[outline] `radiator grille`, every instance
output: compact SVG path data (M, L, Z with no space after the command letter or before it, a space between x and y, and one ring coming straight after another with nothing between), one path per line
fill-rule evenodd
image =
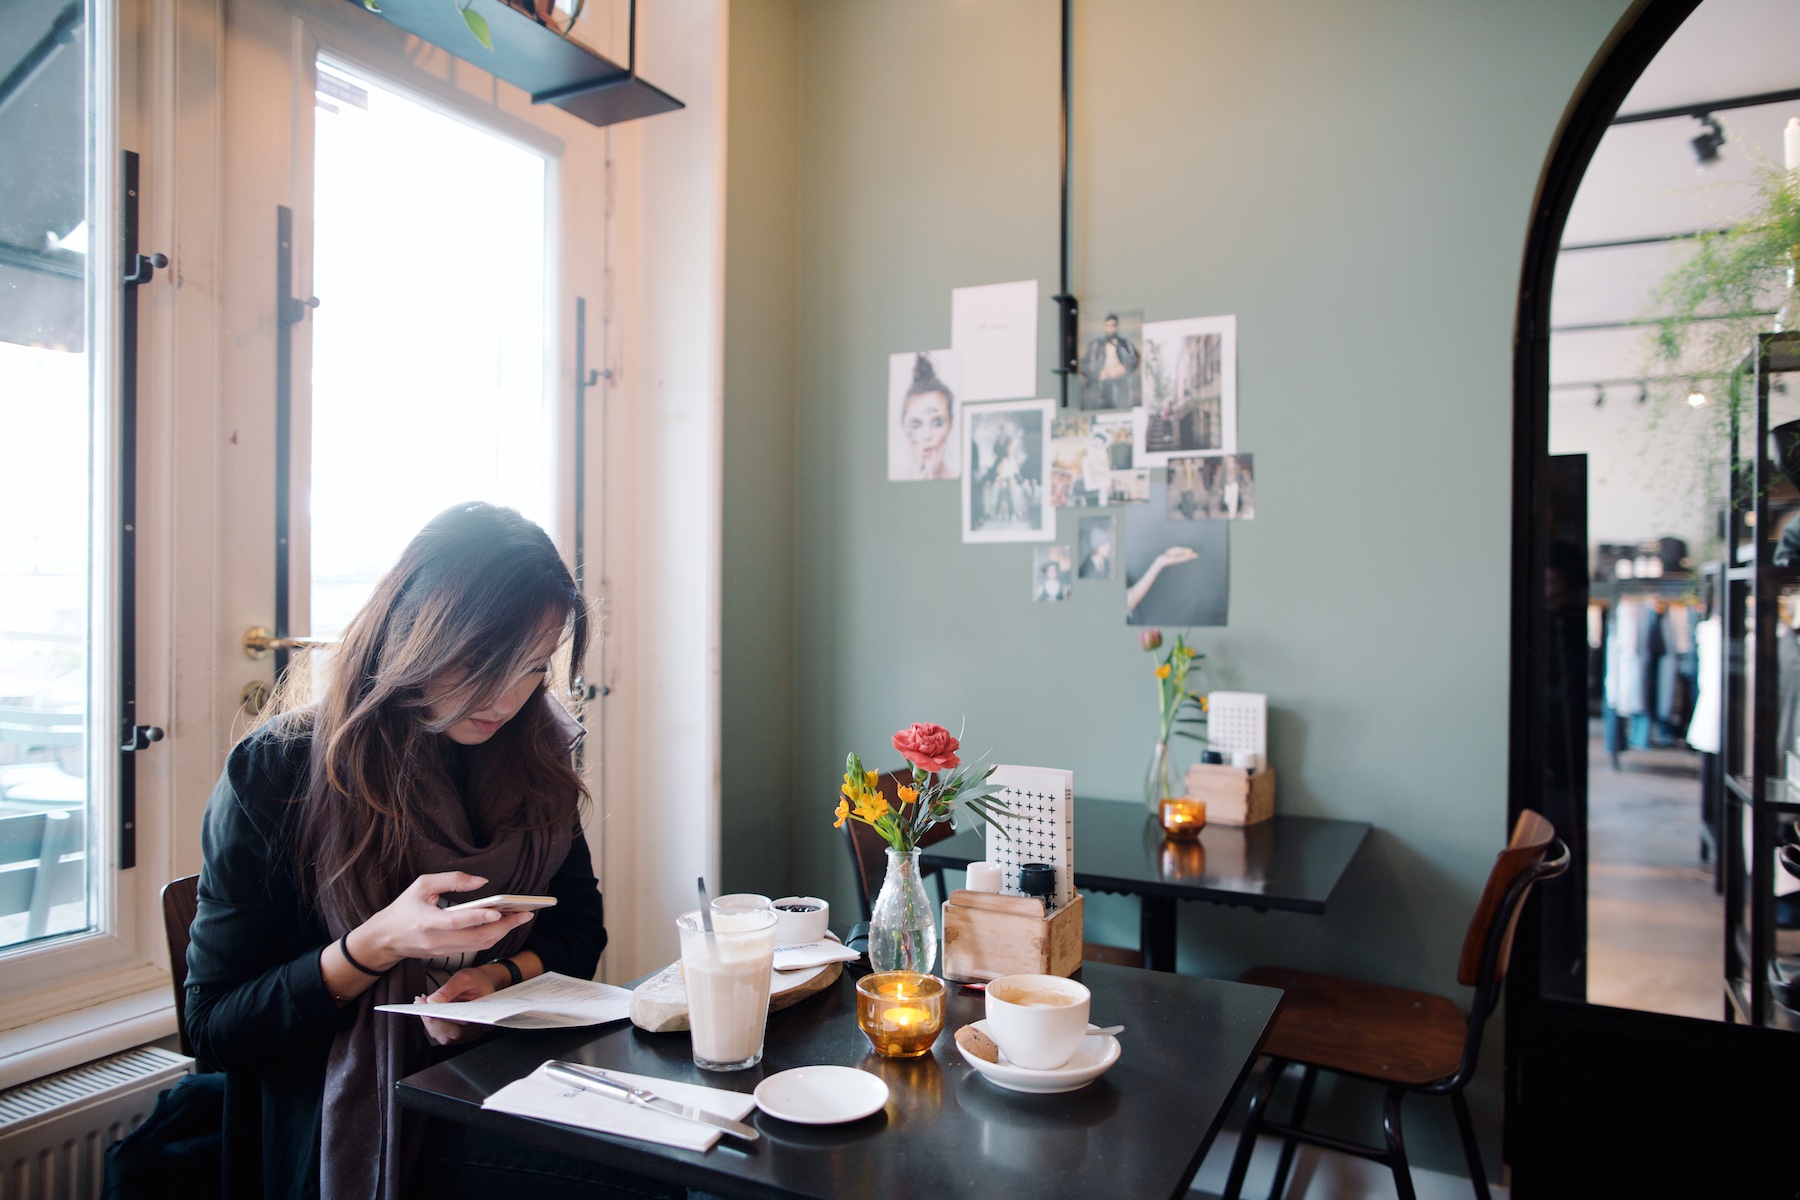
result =
M138 1125L153 1108L157 1093L190 1070L192 1059L148 1045L0 1092L0 1200L95 1200L102 1189L104 1151Z

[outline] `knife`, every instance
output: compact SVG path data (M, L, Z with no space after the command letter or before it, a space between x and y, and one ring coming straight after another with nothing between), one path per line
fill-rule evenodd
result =
M643 1106L691 1121L713 1126L746 1141L757 1141L760 1133L751 1125L724 1117L695 1106L682 1104L612 1077L602 1070L571 1063L553 1060L545 1064L546 1073L560 1082L584 1091L592 1092Z

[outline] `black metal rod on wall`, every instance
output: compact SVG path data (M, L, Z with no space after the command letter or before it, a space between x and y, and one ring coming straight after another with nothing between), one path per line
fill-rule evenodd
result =
M274 475L275 509L273 638L291 638L290 619L291 568L291 464L292 328L320 303L315 296L302 300L293 296L293 211L285 206L277 206L276 293ZM291 650L279 644L273 651L275 681L279 681L289 665Z
M138 289L169 263L165 254L141 255L138 248L139 158L135 152L123 153L121 211L123 286L120 308L119 527L118 592L119 724L116 740L119 754L118 804L118 869L135 867L136 789L135 754L164 737L162 728L136 723L136 514Z
M1060 263L1059 292L1051 298L1058 304L1058 363L1054 370L1060 379L1060 407L1068 407L1070 378L1078 369L1078 303L1070 288L1072 185L1070 163L1072 108L1072 0L1061 0L1061 103L1060 148L1061 189L1060 202Z

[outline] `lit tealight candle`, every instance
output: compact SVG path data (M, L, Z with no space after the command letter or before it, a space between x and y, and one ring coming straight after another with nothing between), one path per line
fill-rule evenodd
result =
M1166 837L1177 840L1185 840L1198 838L1205 824L1206 807L1204 801L1173 797L1161 801L1159 818Z
M927 1053L942 1029L944 985L936 976L906 971L894 971L869 975L857 983L859 1026L878 1054L888 1057L918 1057Z

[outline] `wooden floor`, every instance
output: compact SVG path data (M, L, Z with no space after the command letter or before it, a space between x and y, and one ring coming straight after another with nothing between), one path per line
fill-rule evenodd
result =
M1699 859L1699 787L1696 755L1687 749L1625 750L1615 771L1597 738L1589 744L1589 937L1588 998L1592 1003L1716 1020L1722 1015L1723 905L1712 889L1712 867Z

